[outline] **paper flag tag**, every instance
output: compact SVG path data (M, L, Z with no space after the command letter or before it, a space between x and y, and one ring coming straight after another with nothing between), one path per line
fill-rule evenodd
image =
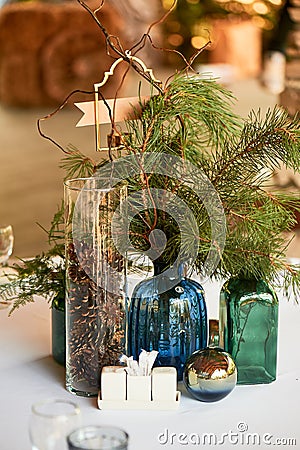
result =
M145 103L150 97L126 97L128 98L109 99L104 101L102 100L86 102L74 103L75 106L83 112L83 115L77 123L76 127L88 126L97 124L96 115L96 105L98 105L98 124L104 124L111 123L111 117L110 119L109 108L114 118L114 122L123 122L129 115L134 119L134 112L138 113L141 109L141 102Z

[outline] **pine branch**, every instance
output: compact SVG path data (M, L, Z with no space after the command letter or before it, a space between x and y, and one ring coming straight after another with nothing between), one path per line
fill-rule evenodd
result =
M62 163L61 161L60 167L66 171L65 180L75 178L83 178L92 176L95 171L97 166L96 162L82 153L76 148L72 146L68 146L68 154L62 158Z
M16 309L26 304L34 301L34 295L40 295L46 298L48 302L52 302L54 298L59 298L64 302L65 276L64 261L61 259L54 261L52 251L48 253L39 255L34 258L27 260L21 260L21 263L16 263L9 267L16 273L10 275L6 275L8 282L0 285L0 298L3 300L13 300L13 305L10 314Z
M54 216L49 231L42 228L47 234L48 238L48 242L51 246L48 251L31 259L24 260L20 259L20 263L16 263L10 266L14 273L4 276L8 281L0 284L0 299L7 301L13 301L13 305L10 311L10 315L16 309L30 302L34 302L34 295L42 295L52 305L54 301L59 305L64 305L65 285L65 255L64 232L64 205L62 201L61 204Z
M64 241L64 201L62 200L60 206L54 216L51 222L50 228L47 232L48 236L48 242L50 245L52 244L56 245L56 248L58 246L57 241L61 242Z
M213 184L218 184L219 180L223 181L225 176L230 176L230 172L238 173L239 177L245 180L254 178L258 172L267 167L271 169L278 168L282 164L289 168L298 171L300 170L300 160L299 158L300 146L299 138L300 134L300 124L297 117L291 119L286 112L276 106L273 110L269 110L263 120L259 111L256 115L253 111L245 123L239 138L232 136L230 142L215 154L215 166L213 180Z

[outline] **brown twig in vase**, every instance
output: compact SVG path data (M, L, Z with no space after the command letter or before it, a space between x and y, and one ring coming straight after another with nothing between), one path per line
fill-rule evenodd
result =
M148 81L152 85L161 93L163 92L161 85L158 81L160 80L155 80L149 73L142 70L140 66L136 62L132 56L130 51L124 51L120 43L119 39L117 39L118 47L113 43L113 36L109 34L107 30L102 23L98 18L96 14L100 9L103 6L104 2L102 1L101 7L93 11L86 3L81 0L77 0L78 2L92 17L101 30L106 40L107 46L114 52L115 52L118 57L121 58L131 66L140 76Z

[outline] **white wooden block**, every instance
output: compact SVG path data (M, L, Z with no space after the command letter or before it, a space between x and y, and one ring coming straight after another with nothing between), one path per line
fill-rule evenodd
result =
M106 366L102 368L101 377L101 395L102 399L107 400L126 400L126 373L123 367L117 366Z
M125 400L121 401L111 400L103 400L102 401L100 391L98 397L98 405L99 409L104 410L176 410L179 408L181 395L180 391L177 391L176 396L176 401L144 401L144 402L132 400L132 401Z
M133 376L127 375L127 401L138 401L145 402L151 401L151 376Z
M157 367L152 369L152 397L153 401L176 401L177 389L177 373L175 367Z

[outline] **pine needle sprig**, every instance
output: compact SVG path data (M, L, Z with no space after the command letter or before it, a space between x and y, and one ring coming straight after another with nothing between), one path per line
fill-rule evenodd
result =
M19 260L22 262L14 264L10 267L14 270L13 274L6 275L8 282L0 285L0 298L5 301L14 301L9 315L16 309L28 303L34 302L34 297L37 295L43 296L51 303L55 298L59 297L62 301L64 300L65 278L64 262L60 259L54 260L51 254L44 253L28 260Z
M0 284L0 299L13 302L9 315L16 309L28 303L34 302L34 298L37 294L43 296L51 305L55 301L58 307L62 308L64 304L65 288L65 252L64 229L64 206L62 202L54 216L48 231L41 227L46 233L50 247L48 251L29 259L20 259L20 263L15 263L8 267L14 272L11 274L4 274L5 282Z
M66 173L65 179L78 178L82 178L92 176L95 171L97 166L96 162L82 153L75 147L70 145L68 148L68 152L62 159L60 166L60 168L64 169Z
M127 131L131 137L130 150L136 153L141 152L165 152L176 155L195 162L211 147L219 147L232 133L236 133L240 126L240 119L232 113L231 106L233 99L232 95L211 79L207 80L189 76L180 76L173 79L166 87L163 93L153 97L142 107L142 111L138 119L130 119L126 121Z
M212 78L207 78L196 76L186 76L182 77L175 77L166 88L166 94L168 99L176 112L184 118L187 122L187 132L201 140L203 144L217 148L230 136L238 131L241 125L241 119L233 113L232 108L235 99L231 92L224 88Z
M214 155L215 168L214 168L213 183L223 182L226 177L230 177L230 173L234 173L239 179L246 180L254 179L260 171L264 170L268 167L270 169L280 168L282 164L288 168L298 171L300 170L300 144L299 140L300 132L300 123L297 117L291 118L288 116L287 112L276 106L273 110L269 110L264 118L261 117L261 113L250 113L248 120L246 120L240 135L233 135L226 145L216 151Z
M55 244L58 245L58 242L63 243L64 243L65 234L64 231L64 201L62 200L60 205L56 213L55 213L51 222L50 229L46 232L48 236L48 241L49 245Z
M284 111L277 107L267 112L266 116L252 112L243 124L231 114L229 104L224 105L222 88L216 87L213 81L179 77L171 82L160 95L150 98L138 118L127 122L130 139L127 153L151 152L150 174L145 167L141 167L141 175L128 181L129 191L156 188L169 191L186 202L193 214L198 228L192 232L194 238L178 229L178 225L167 218L165 214L157 209L154 200L153 210L137 214L131 224L131 239L137 249L144 251L149 247L149 234L156 226L164 231L168 239L161 259L170 264L175 260L180 248L184 247L187 259L196 241L200 244L194 267L201 273L211 246L211 228L210 219L204 206L194 192L190 192L184 185L161 175L155 175L155 154L162 152L174 155L193 162L201 172L206 174L215 187L223 206L227 222L227 238L224 250L214 276L223 277L238 276L262 278L268 281L275 279L279 271L286 273L295 288L299 278L286 262L285 258L287 243L284 233L293 230L296 223L296 211L300 210L300 195L278 192L269 192L266 188L271 179L273 170L283 165L300 171L299 146L299 122L297 118L290 118Z

